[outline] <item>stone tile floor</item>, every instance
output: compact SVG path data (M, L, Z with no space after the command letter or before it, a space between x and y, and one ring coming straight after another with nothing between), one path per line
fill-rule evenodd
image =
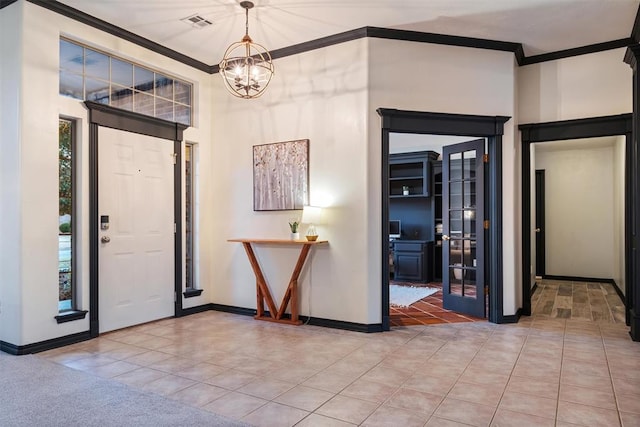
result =
M140 389L258 426L564 426L640 426L640 343L631 342L625 324L536 316L522 318L518 324L502 325L480 322L401 327L385 333L367 334L310 326L289 326L257 321L245 316L210 311L178 319L167 319L106 334L89 341L41 353L41 357Z
M612 284L606 283L576 282L551 280L538 280L538 285L532 296L532 314L539 316L546 316L552 318L562 318L569 319L603 321L621 323L625 323L625 306Z

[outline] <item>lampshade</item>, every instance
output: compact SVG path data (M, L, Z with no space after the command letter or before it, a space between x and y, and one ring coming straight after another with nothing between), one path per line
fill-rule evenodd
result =
M321 218L322 212L322 208L314 206L304 206L301 221L301 223L306 224L317 224L321 223L322 217Z
M309 224L306 234L307 240L317 240L318 234L314 224L321 223L322 217L322 210L320 207L310 206L304 206L301 221L301 223L305 224Z
M241 41L231 44L226 51L222 60L219 65L220 74L228 91L236 97L247 99L257 98L263 94L274 73L274 69L271 57L268 51L260 45L253 42L248 33L248 11L255 6L251 1L242 1L239 5L245 8L246 18L246 32Z

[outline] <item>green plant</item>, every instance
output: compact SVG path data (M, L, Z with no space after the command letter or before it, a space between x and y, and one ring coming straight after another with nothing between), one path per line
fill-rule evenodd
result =
M70 222L67 222L60 224L59 229L61 233L70 233L71 231L71 224Z
M290 228L292 233L297 233L298 231L299 225L299 221L295 220L292 220L289 224Z

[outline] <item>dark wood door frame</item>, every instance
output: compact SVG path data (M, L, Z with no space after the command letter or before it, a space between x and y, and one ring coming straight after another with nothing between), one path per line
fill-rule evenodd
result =
M546 254L545 243L546 245L545 232L545 170L536 170L535 173L536 180L535 184L536 214L536 271L535 269L536 276L544 277L546 269L546 263L545 258Z
M635 312L640 305L638 298L640 294L637 253L638 229L636 224L638 220L638 204L640 197L638 193L640 175L636 174L640 163L640 154L632 134L634 118L632 114L609 116L534 124L524 124L519 126L522 136L522 189L522 269L523 315L531 315L531 285L530 281L531 249L531 144L543 142L610 136L625 136L625 282L625 299L627 324L631 326L632 338L636 341L640 341L640 318Z
M490 220L491 224L487 234L487 261L485 265L485 280L489 285L490 302L488 320L495 323L517 322L519 315L504 316L503 309L502 220L502 136L504 132L504 124L511 118L506 116L484 116L411 111L382 108L376 110L382 119L381 154L382 186L381 197L382 215L381 234L380 239L382 259L382 305L382 330L390 330L389 305L388 221L389 217L389 133L407 133L478 137L487 138L489 160L487 174L485 178L485 218Z
M89 303L90 329L90 335L93 339L99 335L99 278L98 267L99 245L98 226L99 222L98 203L98 130L100 126L156 137L173 141L176 158L174 169L174 216L177 230L181 230L181 207L182 203L181 180L182 173L180 156L183 132L188 126L119 109L86 100L85 104L89 111L89 215L90 221L89 234L90 248L89 252L90 264ZM174 308L176 317L182 316L182 233L176 233L174 240L174 253L175 259L174 266L175 299Z

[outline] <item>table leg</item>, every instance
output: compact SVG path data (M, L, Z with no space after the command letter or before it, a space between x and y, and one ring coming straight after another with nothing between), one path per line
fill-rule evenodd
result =
M278 311L272 297L254 252L249 242L242 242L253 270L256 277L257 293L258 304L257 311L257 315L264 316L262 299L266 300L267 306L270 312L270 316L275 319Z
M297 286L299 277L307 257L311 248L311 245L303 245L295 267L290 278L289 283L278 312L277 318L281 319L288 304L291 302L291 321L295 323L299 322L298 318L299 316L298 287Z

